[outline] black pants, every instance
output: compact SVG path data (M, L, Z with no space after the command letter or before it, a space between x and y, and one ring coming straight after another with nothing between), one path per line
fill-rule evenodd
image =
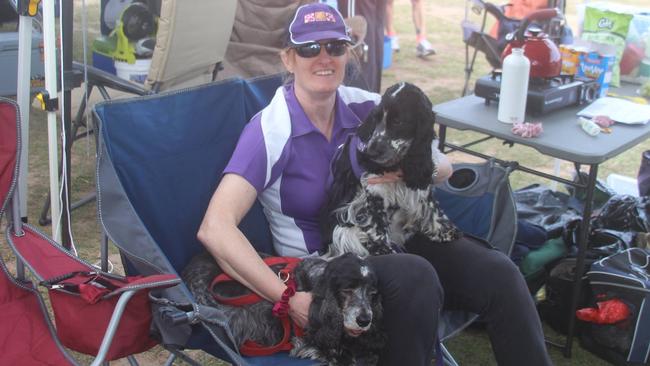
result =
M381 359L381 365L430 365L432 349L436 334L441 301L444 293L443 309L468 311L478 313L487 324L487 329L498 365L552 365L545 346L540 320L524 280L518 269L507 256L470 237L464 237L451 243L439 244L416 238L407 243L408 251L428 260L436 270L424 268L420 261L409 255L390 255L371 258L371 262L378 274L385 308L384 323L389 336L389 343Z

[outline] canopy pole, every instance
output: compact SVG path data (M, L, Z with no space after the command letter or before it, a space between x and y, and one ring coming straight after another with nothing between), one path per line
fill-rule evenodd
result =
M61 242L61 225L60 223L61 213L59 201L60 191L59 187L58 160L57 118L56 111L50 109L47 113L48 141L49 173L50 179L52 230L52 238L57 242ZM45 1L42 3L43 9L43 25L45 76L45 88L50 98L56 98L57 94L57 71L55 13L55 1Z
M18 132L20 134L21 144L20 158L18 178L19 187L18 191L19 199L19 215L13 218L16 220L22 219L26 222L28 214L27 205L28 160L29 134L29 117L31 106L31 68L32 36L33 22L31 16L21 14L19 18L17 82L17 90L16 101L19 107L20 112L21 128Z

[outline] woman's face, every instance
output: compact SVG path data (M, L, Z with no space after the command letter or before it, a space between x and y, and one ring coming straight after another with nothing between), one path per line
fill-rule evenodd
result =
M345 51L341 56L331 55L326 51L325 46L329 41L320 41L320 51L315 57L302 57L296 49L289 49L282 53L282 59L288 71L294 74L294 86L302 92L318 94L327 94L334 93L338 87L343 81L345 74L345 67L348 60L348 54L347 45L345 45Z

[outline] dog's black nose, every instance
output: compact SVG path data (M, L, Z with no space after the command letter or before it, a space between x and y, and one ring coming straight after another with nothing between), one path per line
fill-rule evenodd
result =
M365 327L369 325L372 319L370 315L365 313L360 315L356 318L356 323L361 327Z

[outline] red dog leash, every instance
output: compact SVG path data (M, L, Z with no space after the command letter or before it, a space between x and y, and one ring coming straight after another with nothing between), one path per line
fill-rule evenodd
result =
M302 329L292 322L288 315L290 298L296 293L296 286L294 272L295 267L300 263L301 259L293 257L270 257L262 259L268 266L285 265L278 273L279 278L288 286L282 294L281 300L275 303L272 311L274 316L280 318L283 329L283 337L278 344L271 346L263 346L256 342L247 339L240 348L240 352L247 356L264 356L273 354L282 351L288 351L292 349L292 345L290 342L291 331L292 327L295 335L299 337L303 335ZM266 300L253 292L239 297L225 297L221 296L214 290L215 286L225 282L236 281L224 272L214 278L211 284L210 288L214 298L221 303L232 306L242 306L251 304Z

